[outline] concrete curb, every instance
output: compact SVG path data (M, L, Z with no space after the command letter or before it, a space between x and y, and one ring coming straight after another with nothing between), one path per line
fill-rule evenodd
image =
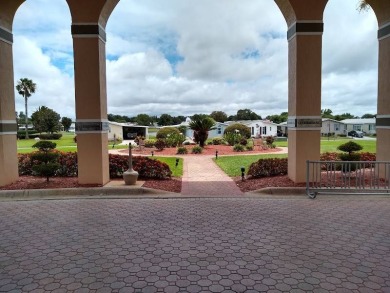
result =
M142 197L146 196L159 197L164 196L175 197L180 196L180 194L168 192L161 190L157 190L148 188L140 187L96 187L92 188L76 188L42 189L18 190L6 190L0 191L0 201L9 200L21 200L44 199L49 199L90 198L124 198L137 196Z

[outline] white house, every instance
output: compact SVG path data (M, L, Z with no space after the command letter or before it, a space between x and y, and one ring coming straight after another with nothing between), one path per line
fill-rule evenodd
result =
M247 126L251 129L251 135L252 137L271 136L277 136L277 124L272 122L273 121L265 120L249 120L245 121L237 121L235 122L243 124Z
M376 134L376 118L363 118L359 119L347 119L340 121L346 125L346 132L352 131L352 130L365 132L367 134Z
M134 139L138 136L142 136L146 138L150 137L149 136L148 131L148 126L142 126L126 123L121 123L113 122L109 121L109 125L108 140L114 140L114 136L116 139L125 140L130 140Z
M321 135L325 136L330 135L334 135L347 134L347 128L346 124L341 121L338 121L333 119L327 118L323 118L322 121Z

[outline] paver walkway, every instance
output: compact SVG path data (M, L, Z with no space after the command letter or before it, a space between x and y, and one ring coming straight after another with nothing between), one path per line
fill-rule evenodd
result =
M243 194L231 178L224 173L213 161L211 156L199 155L201 156L185 156L184 159L182 183L182 189L181 194L184 196L241 196Z
M390 200L374 198L365 200L348 197L348 199L251 199L247 198L175 199L126 199L1 202L0 210L0 292L97 292L137 292L141 293L154 292L186 293L205 292L303 292L390 292Z

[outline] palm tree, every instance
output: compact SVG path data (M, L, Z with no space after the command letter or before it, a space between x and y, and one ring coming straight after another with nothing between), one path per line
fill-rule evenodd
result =
M28 120L27 103L28 99L31 95L31 94L35 93L36 88L36 84L31 80L27 78L21 78L18 82L16 86L16 90L17 90L19 94L23 96L25 100L25 138L28 139Z
M204 145L204 144L208 137L208 132L215 126L215 122L212 118L208 117L197 117L189 123L189 125L190 129L194 130L194 137L196 142L199 142L199 144L203 149Z
M358 8L360 11L367 10L371 7L370 6L367 2L366 0L360 0L359 3Z

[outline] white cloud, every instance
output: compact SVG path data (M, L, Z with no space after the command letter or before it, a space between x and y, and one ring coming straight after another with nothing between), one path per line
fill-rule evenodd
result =
M287 110L287 46L286 33L287 27L282 15L273 1L259 0L246 0L244 5L240 0L198 0L195 6L192 0L141 1L121 0L107 24L107 64L108 106L111 113L133 116L139 113L183 115L221 110L233 115L238 109L249 108L263 116L282 112ZM323 108L330 108L337 114L348 112L357 115L376 111L377 59L376 21L373 12L361 13L356 11L356 0L330 1L325 12L325 31L323 39ZM62 115L74 117L73 60L70 13L65 1L29 0L20 9L16 15L14 28L15 36L15 78L26 77L33 79L38 85L38 91L29 101L30 109L42 105L51 107ZM22 100L17 98L17 109L23 111Z
M28 101L29 116L40 106L46 106L61 114L62 116L75 117L74 102L74 84L73 77L62 71L57 67L52 64L49 56L44 54L37 44L25 37L16 37L14 44L15 85L20 78L28 78L33 80L37 85L36 93L31 96ZM16 93L16 111L24 111L24 99Z

